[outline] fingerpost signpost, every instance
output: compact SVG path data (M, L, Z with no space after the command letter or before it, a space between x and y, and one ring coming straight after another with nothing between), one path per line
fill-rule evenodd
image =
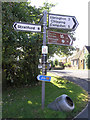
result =
M42 109L44 109L45 97L45 83L46 81L49 82L51 81L51 77L50 76L46 76L47 72L47 61L48 47L46 45L46 38L47 22L47 11L45 11L47 10L43 11L43 15L40 21L41 22L43 22L43 32L41 32L41 25L39 24L32 24L28 23L16 22L13 24L13 28L18 31L26 31L43 33L43 39L42 54L42 75L38 75L37 78L38 80L42 81ZM52 28L55 29L69 30L72 31L76 29L78 25L78 23L75 17L75 16L60 15L52 14L48 14L48 29ZM73 40L71 39L70 35L63 33L56 32L52 31L48 31L48 44L54 44L67 46L71 46L73 44Z

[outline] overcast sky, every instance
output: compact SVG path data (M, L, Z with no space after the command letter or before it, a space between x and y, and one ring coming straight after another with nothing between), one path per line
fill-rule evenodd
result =
M82 49L82 48L84 45L88 45L88 2L90 1L86 0L28 0L31 1L31 5L35 5L37 7L42 6L43 2L47 1L47 2L56 4L56 5L53 9L52 7L51 13L56 14L66 15L75 16L79 24L76 30L75 31L76 42L75 40L73 46L76 46Z

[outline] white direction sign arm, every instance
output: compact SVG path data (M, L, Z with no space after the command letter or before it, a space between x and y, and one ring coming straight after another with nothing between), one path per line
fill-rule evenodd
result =
M49 14L49 21L48 19L49 23L49 28L53 28L64 29L71 30L75 30L78 25L78 23L75 17L76 16L71 16L59 15L53 14Z
M23 23L19 23L15 22L13 26L14 29L17 30L22 31L26 31L37 32L41 32L41 25L31 24Z

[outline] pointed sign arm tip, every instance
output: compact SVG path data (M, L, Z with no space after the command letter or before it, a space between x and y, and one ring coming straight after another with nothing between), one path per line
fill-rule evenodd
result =
M72 30L76 29L79 24L76 18L76 17L71 18L73 19L74 24L72 29L74 29Z
M16 24L16 21L13 25L13 28L16 29L17 22Z

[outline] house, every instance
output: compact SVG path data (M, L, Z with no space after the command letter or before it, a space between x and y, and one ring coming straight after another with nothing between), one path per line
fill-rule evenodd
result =
M75 55L71 58L71 65L73 68L80 69L87 69L86 61L86 57L88 54L89 52L90 54L90 46L84 46L82 50L79 50L79 48Z
M86 61L86 57L90 52L90 46L84 46L82 50L81 51L78 47L76 50L77 51L73 51L75 52L71 55L73 56L67 56L61 57L63 56L60 57L54 54L54 57L50 57L52 58L48 60L55 61L53 60L58 59L59 62L68 63L70 63L72 68L75 69L73 68L78 69L87 69Z

